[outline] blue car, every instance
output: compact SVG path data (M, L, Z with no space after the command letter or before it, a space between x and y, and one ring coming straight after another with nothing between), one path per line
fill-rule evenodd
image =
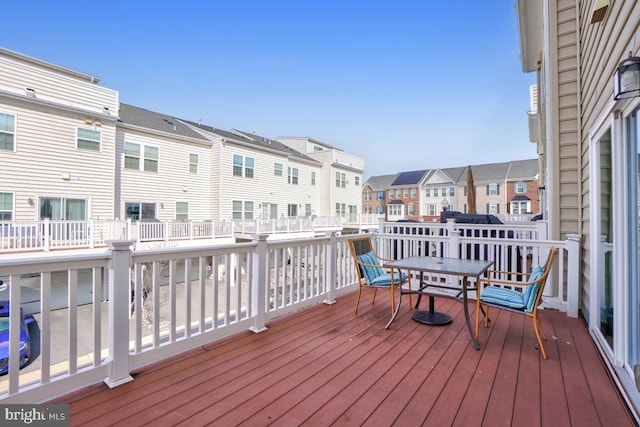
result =
M9 359L9 301L0 301L0 375L8 373ZM20 368L24 367L30 360L31 352L31 343L28 325L36 320L31 316L25 317L22 308L20 310Z

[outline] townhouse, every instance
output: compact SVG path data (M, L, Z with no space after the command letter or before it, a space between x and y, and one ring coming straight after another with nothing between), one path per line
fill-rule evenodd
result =
M363 185L362 192L362 212L366 214L375 214L381 216L386 214L386 210L387 190L391 185L398 175L399 174L391 174L393 175L374 176L370 177Z
M639 195L640 109L640 8L637 2L627 1L517 0L517 10L523 72L533 73L536 78L529 115L530 139L536 144L540 163L540 194L545 219L549 221L549 239L573 238L580 242L580 311L599 350L623 396L635 412L636 420L640 420L640 238Z
M374 187L378 193L386 190L388 196L386 202L387 220L392 221L402 220L439 221L442 210L453 210L465 213L469 212L468 200L467 169L472 168L474 180L473 184L476 195L476 212L497 215L531 215L539 212L540 202L538 179L538 159L516 161L449 168L403 172L393 175L370 177L363 187L363 209L370 204Z
M3 167L3 179L0 185L0 221L123 219L147 221L219 220L347 215L360 213L360 188L365 160L325 143L305 137L286 137L282 142L235 129L228 131L120 102L118 91L99 86L99 78L55 65L0 47L0 157Z

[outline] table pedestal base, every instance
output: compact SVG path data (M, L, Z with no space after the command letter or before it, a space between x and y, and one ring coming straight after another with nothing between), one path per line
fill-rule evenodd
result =
M452 318L448 314L440 312L422 311L415 311L412 316L413 320L417 321L417 322L429 325L437 326L450 324L452 322Z

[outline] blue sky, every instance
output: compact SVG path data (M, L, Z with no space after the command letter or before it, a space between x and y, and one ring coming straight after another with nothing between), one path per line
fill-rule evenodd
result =
M167 2L118 1L92 2L70 0L63 2L37 1L3 3L3 27L0 46L101 78L101 85L118 90L122 102L229 130L234 128L273 138L280 136L307 136L333 145L366 160L365 177L405 171L536 158L535 145L528 140L529 86L535 82L535 75L521 72L515 0L435 2L422 0L355 1L313 0L288 1L226 0Z

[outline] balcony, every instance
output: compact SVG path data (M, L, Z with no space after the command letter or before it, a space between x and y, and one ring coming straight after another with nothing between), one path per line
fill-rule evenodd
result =
M28 296L37 322L32 334L38 346L30 365L18 370L17 347L10 357L9 374L0 378L1 403L70 402L73 424L122 422L141 424L145 420L173 424L173 417L191 424L205 417L208 423L260 425L267 423L325 425L328 417L338 422L420 424L424 421L444 423L500 419L514 415L549 425L571 424L590 425L605 418L630 426L631 420L577 312L578 241L546 241L540 223L487 226L446 223L385 223L374 236L379 252L391 258L418 254L490 259L499 267L512 265L524 269L539 261L546 247L559 246L561 255L544 299L549 360L540 360L531 328L523 328L523 320L500 312L492 328L481 331L479 352L473 349L463 327L460 304L438 299L436 304L455 318L454 323L444 328L426 327L410 320L410 309L404 304L399 321L389 330L383 330L389 315L389 297L380 292L375 306L364 297L360 313L353 315L355 274L346 243L348 237L329 232L325 236L271 241L266 234L255 233L251 242L187 247L168 247L131 250L132 241L112 241L110 251L61 251L18 254L0 259L0 274L5 279L13 316ZM11 323L11 337L18 337L18 324Z

